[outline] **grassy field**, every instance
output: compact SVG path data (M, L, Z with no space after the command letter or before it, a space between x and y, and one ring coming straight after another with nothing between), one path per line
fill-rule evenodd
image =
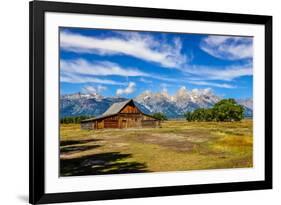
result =
M175 171L209 169L253 167L252 150L253 137L252 134L252 120L245 120L241 122L198 122L176 121L167 121L162 123L160 128L132 129L115 129L93 130L81 130L79 124L65 124L61 125L60 154L60 172L61 176L85 175L110 174L150 172Z

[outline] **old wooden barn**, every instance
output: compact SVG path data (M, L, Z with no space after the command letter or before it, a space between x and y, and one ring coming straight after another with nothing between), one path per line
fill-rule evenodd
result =
M157 119L151 116L144 113L137 107L132 99L123 102L115 103L110 107L100 116L93 118L81 121L81 128L84 129L94 129L115 128L142 128L159 127L160 125L160 120Z

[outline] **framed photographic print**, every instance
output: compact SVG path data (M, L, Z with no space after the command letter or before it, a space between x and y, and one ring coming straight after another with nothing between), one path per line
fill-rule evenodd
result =
M30 203L34 204L161 196L266 189L272 188L272 17L268 16L129 7L34 1L30 3Z

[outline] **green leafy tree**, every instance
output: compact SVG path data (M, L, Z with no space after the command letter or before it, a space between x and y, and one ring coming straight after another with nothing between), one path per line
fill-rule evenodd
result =
M244 110L243 106L237 104L235 100L233 99L223 99L214 105L212 109L213 109L214 115L216 121L241 121L244 117Z
M185 117L187 121L192 121L192 112L187 112L184 114L184 118Z
M214 119L214 113L213 109L205 109L204 112L205 112L204 115L204 120L207 121L213 121Z
M237 104L235 100L233 99L223 99L214 105L213 108L205 109L206 108L201 108L197 109L192 112L189 112L185 113L185 116L186 120L191 121L239 121L243 119L244 117L244 110L243 106Z
M164 121L168 119L166 115L163 113L157 112L159 113L156 113L152 114L153 117L162 121Z
M192 119L195 121L205 121L205 109L203 108L198 108L200 109L196 109L192 114Z

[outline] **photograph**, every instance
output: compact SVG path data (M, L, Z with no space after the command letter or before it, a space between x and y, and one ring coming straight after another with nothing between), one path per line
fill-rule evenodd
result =
M65 2L31 1L29 5L29 181L29 203L34 204L106 200L244 191L272 189L273 185L272 116L272 34L273 15L253 14L248 12L232 13L227 11L197 10L172 9L159 7L143 7Z
M66 27L59 27L59 157L59 177L94 175L146 173L155 172L175 172L197 170L248 168L253 168L253 36L224 35L217 33L185 33L150 31L119 30L94 28Z

